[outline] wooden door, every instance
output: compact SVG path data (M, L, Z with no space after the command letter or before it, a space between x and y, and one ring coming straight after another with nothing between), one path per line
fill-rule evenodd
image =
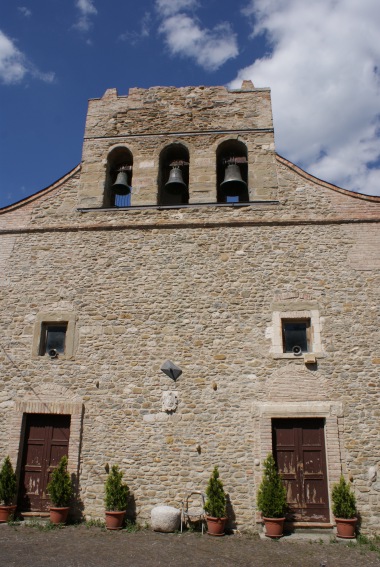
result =
M329 522L329 511L324 431L324 419L304 419L273 419L272 424L274 456L285 485L287 492L289 509L288 520L307 522Z
M20 479L19 506L22 511L43 511L48 510L50 504L46 488L52 471L58 464L62 456L68 455L70 427L70 416L64 415L36 414L27 414L26 419L26 424L22 463Z

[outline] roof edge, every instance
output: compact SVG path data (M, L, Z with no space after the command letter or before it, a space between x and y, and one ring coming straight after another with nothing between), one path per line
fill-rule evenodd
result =
M306 179L316 183L321 186L335 191L348 196L359 199L369 201L380 203L380 196L368 195L345 189L331 183L325 181L307 172L287 159L283 157L276 153L276 159L281 163L294 171Z
M79 164L52 184L37 192L16 202L6 206L7 207L0 208L0 214L2 214L11 211L27 204L39 198L45 194L47 194L56 189L65 182L79 172L81 168L81 164Z

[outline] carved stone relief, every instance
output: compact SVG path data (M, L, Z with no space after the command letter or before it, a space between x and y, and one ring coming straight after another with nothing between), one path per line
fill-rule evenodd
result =
M162 411L171 412L172 412L176 411L178 404L178 393L175 391L167 391L162 393Z

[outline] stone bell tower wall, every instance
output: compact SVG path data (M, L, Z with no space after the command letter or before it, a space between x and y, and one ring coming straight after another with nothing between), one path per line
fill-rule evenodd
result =
M88 208L104 206L104 193L106 189L107 157L114 148L127 148L133 157L133 187L132 206L156 205L161 151L172 144L180 144L186 148L189 155L189 203L216 202L216 152L221 143L231 140L239 141L246 147L248 164L248 184L250 200L274 200L277 195L277 184L270 89L256 89L250 81L245 81L241 90L228 91L225 87L155 87L148 89L132 88L127 96L118 96L115 88L108 90L102 98L90 100L88 111L83 149L81 183L78 207Z

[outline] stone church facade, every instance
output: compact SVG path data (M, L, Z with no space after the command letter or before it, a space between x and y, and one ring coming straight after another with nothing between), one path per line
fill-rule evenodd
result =
M76 512L92 518L103 517L106 468L118 463L133 494L128 514L144 522L155 504L179 505L184 495L193 489L204 490L214 465L218 466L229 500L230 528L256 530L260 527L255 499L265 457L273 451L286 482L293 525L332 526L331 489L342 472L353 484L364 533L379 533L380 518L379 435L380 399L380 331L379 304L380 274L380 198L353 193L311 176L275 152L270 93L245 81L240 90L212 87L130 89L128 96L119 96L114 88L89 103L81 164L51 186L0 211L1 384L0 397L0 456L10 455L19 477L19 510L42 511L49 505L46 485L51 469L65 453L76 485ZM163 372L160 367L169 360L183 371L179 376Z

